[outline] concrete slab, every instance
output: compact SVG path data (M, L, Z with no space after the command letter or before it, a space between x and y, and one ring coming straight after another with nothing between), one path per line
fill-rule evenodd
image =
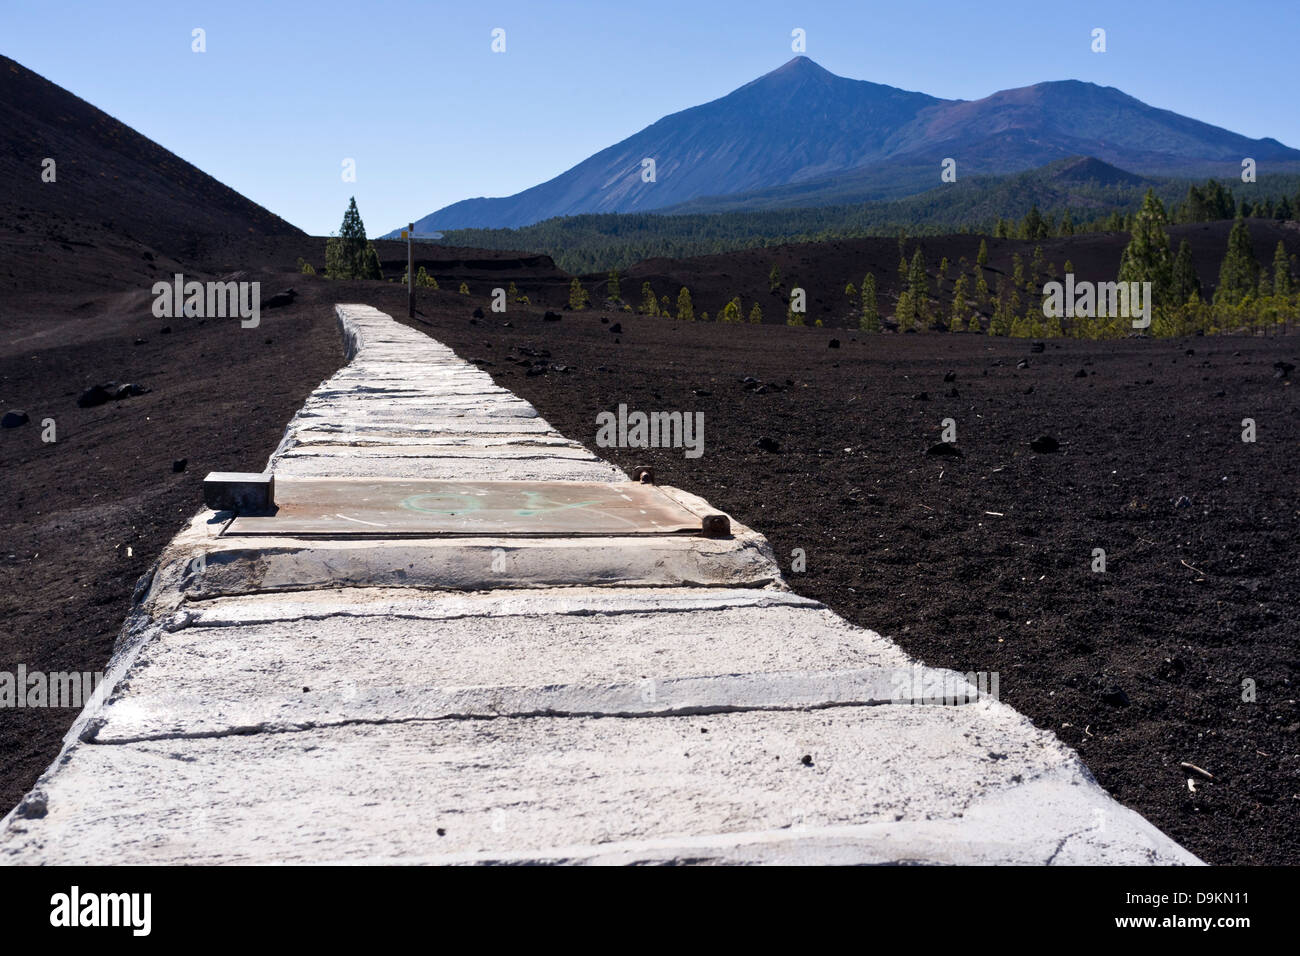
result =
M353 478L418 478L447 481L463 478L479 481L545 481L556 482L625 480L627 476L606 462L559 459L555 458L469 459L444 457L418 458L406 456L378 456L363 458L344 456L286 456L276 459L276 473L286 477Z
M260 606L255 620L241 599L204 602L144 645L100 715L95 740L108 742L157 737L223 734L249 728L284 730L361 720L372 722L539 713L651 715L722 709L778 709L975 699L961 676L919 668L884 637L855 628L816 604L753 600L737 590L708 600L683 592L669 604L659 594L585 589L582 595L543 590L531 610L519 601L513 614L501 614L491 592L469 596L417 592L379 602L294 599ZM544 673L547 684L531 686Z
M75 747L61 771L45 781L23 817L10 818L0 852L7 862L82 863L88 846L120 863L419 862L610 862L669 861L1061 863L1066 862L1194 862L1141 818L1111 802L1099 803L1071 753L1004 707L980 704L962 707L861 707L813 712L783 711L637 719L532 717L333 727L288 734L264 734Z

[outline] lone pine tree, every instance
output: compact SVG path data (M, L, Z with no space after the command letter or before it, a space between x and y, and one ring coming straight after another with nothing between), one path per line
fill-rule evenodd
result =
M859 330L865 332L879 332L881 327L881 319L877 302L876 280L873 273L868 273L863 280L861 290L861 313L859 321Z
M365 229L356 204L355 197L352 197L343 219L338 236L327 239L326 248L326 276L332 279L383 279L382 270L377 253L372 244L368 242Z
M1151 282L1151 302L1158 307L1169 305L1172 279L1172 261L1166 229L1167 217L1163 205L1152 190L1148 189L1141 207L1134 219L1130 240L1122 255L1118 278L1120 282Z

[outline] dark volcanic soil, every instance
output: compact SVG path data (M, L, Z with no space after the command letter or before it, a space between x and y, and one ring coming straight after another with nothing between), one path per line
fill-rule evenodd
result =
M558 429L625 467L651 462L660 482L687 488L767 535L787 571L794 548L807 551L807 572L787 574L792 585L934 665L1000 673L1001 698L1076 748L1103 786L1209 862L1300 863L1300 711L1297 707L1298 486L1300 438L1296 388L1274 374L1277 360L1300 365L1300 343L1293 337L1049 343L1040 355L1027 342L968 335L866 336L821 329L694 324L613 314L623 333L613 335L597 313L565 313L559 323L517 313L470 321L473 301L447 315L445 304L411 323L482 363L498 382L530 400ZM691 461L679 451L594 449L595 415L621 403L632 409L705 412L705 454ZM947 417L954 419L963 459L925 456ZM550 351L546 374L527 374L519 347ZM1038 454L1028 445L1042 433L1060 441L1058 453ZM372 301L401 317L404 302L379 295ZM1255 419L1259 441L1242 442L1242 419ZM1182 761L1206 769L1215 780L1189 778ZM1091 571L1096 548L1106 550L1106 572ZM754 447L763 436L780 443L776 454Z
M0 670L101 671L127 612L134 583L200 505L202 477L210 470L260 470L305 396L344 361L331 310L299 304L263 314L260 328L244 330L233 320L156 320L139 294L94 299L7 301L0 317L0 411L20 407L31 423L0 431L0 527ZM0 710L0 815L16 803L55 756L75 710L30 708ZM91 408L79 408L76 400L84 388L114 379L146 386L151 392ZM42 442L42 421L54 418L57 441ZM174 460L189 459L184 472L173 473Z

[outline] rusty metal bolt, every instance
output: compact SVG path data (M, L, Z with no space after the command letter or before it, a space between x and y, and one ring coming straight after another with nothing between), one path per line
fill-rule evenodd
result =
M702 532L706 537L730 537L730 525L729 518L722 514L713 514L702 517Z
M655 484L655 479L653 466L636 466L632 471L632 480L640 483Z

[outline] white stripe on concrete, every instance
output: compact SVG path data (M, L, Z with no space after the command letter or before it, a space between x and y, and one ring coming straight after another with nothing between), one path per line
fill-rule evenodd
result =
M90 846L98 859L132 863L403 862L1193 863L1197 860L1099 788L1069 748L955 674L919 666L890 641L788 591L763 536L732 521L732 538L320 540L220 536L225 523L205 510L167 547L122 632L102 695L76 721L61 756L2 825L0 860L12 863L82 862ZM302 476L617 481L627 476L555 431L528 405L441 345L366 306L337 308L350 362L305 403L270 461L277 474ZM666 488L692 511L709 508L701 499Z

